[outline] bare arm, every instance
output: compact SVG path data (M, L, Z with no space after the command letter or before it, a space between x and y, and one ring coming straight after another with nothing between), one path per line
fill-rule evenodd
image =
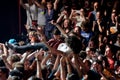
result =
M29 60L34 57L37 52L38 51L35 51L33 52L27 56L27 60L28 58Z
M64 16L64 14L60 14L60 15L57 20L56 23L60 23L62 20Z
M5 44L1 43L0 44L2 48L3 52L3 54L6 56L10 55L8 53L7 47L6 49Z
M65 69L65 65L64 67L65 63L64 57L61 57L60 62L60 79L62 80L66 80Z
M60 56L58 54L56 60L54 64L53 70L57 70L58 67L60 62Z
M44 1L40 3L39 2L35 0L34 3L37 7L44 9Z
M48 54L48 55L44 57L41 63L41 66L46 66L47 59L48 60L51 56L51 54Z
M36 76L41 79L42 79L42 75L40 62L39 56L37 54L36 58L37 64L37 71Z
M54 4L52 5L54 5L54 9L57 10L58 6L57 6L60 0L55 0Z
M82 74L80 69L79 58L78 60L78 55L74 54L75 63L75 67L77 71L80 78L82 78Z
M66 59L67 69L68 74L71 74L72 72L70 62L68 58L69 57L64 58Z
M73 15L75 15L75 10L71 10L71 15L70 13L69 19L73 20L71 19L73 19Z
M28 52L25 52L24 55L20 61L22 63L24 63L28 55Z

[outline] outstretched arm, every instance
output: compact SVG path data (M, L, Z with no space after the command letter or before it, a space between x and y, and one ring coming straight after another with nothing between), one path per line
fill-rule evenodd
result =
M41 54L36 54L37 67L36 77L40 78L41 79L42 79L42 75L41 68L41 63L40 65L41 61L41 60L39 56Z
M60 79L62 80L66 80L65 69L65 57L63 57L65 56L61 57L60 62Z
M4 55L7 56L9 55L8 52L7 48L6 48L4 43L0 43L0 45L2 49Z
M54 8L56 11L58 7L58 4L60 0L55 0L54 4L53 2Z
M43 0L39 3L38 1L34 0L34 4L38 7L44 9L44 5L46 1L44 0Z

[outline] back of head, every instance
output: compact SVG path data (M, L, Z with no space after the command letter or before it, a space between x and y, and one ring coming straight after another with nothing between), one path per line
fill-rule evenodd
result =
M56 35L60 35L61 33L58 29L54 29L53 34Z
M13 54L9 56L8 59L9 60L13 62L13 63L16 62L20 61L20 57L18 56L19 55Z
M12 78L13 80L22 80L23 77L23 73L18 70L12 70L12 71L10 71L10 73L9 73L9 78ZM15 79L13 79L14 77ZM17 78L17 79L16 79Z
M72 50L75 54L79 54L81 50L82 46L81 40L79 39L75 36L69 36L69 37L65 39L65 41L67 44Z

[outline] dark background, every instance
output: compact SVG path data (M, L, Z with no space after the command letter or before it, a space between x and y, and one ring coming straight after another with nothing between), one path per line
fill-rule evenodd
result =
M26 18L25 10L19 5L19 0L2 0L2 2L0 2L0 11L1 9L0 14L0 43L3 42L7 41L11 38L19 38L17 37L23 33L25 34L26 32L24 26Z

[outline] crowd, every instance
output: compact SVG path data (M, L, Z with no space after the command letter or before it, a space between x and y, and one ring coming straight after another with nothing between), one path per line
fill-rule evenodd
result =
M23 7L26 11L27 18L26 20L25 27L28 34L24 35L25 38L23 39L12 38L4 43L0 43L0 80L120 80L120 10L119 8L120 4L120 0L29 0L26 2L20 0L21 7ZM23 34L22 37L23 38Z

